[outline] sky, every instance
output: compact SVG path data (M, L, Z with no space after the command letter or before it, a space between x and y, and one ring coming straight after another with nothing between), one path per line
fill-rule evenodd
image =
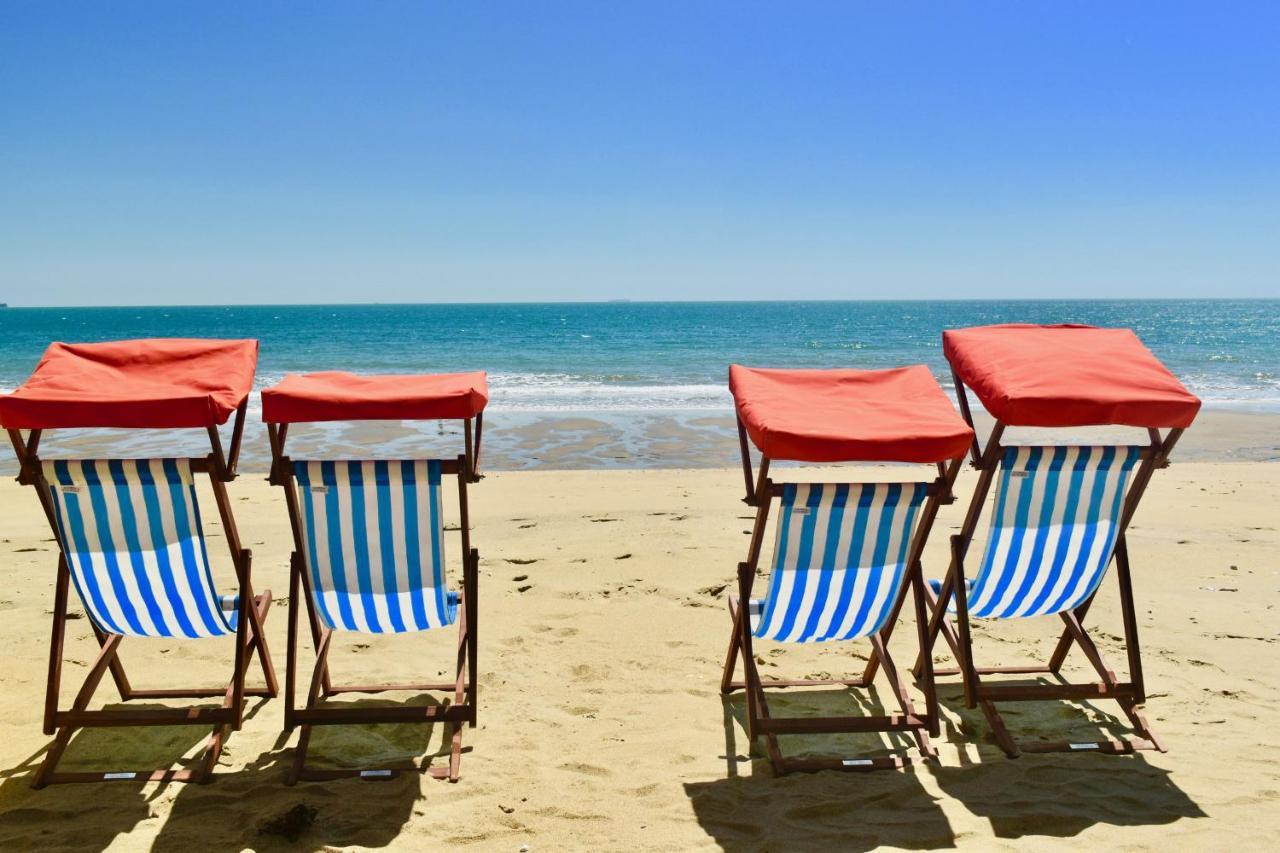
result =
M1280 296L1280 4L1217 2L762 3L758 2L73 3L0 0L0 303L31 305L734 299Z

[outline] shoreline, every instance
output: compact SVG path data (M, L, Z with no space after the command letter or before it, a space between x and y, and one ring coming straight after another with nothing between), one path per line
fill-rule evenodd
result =
M488 471L670 470L732 468L740 464L736 426L731 412L709 411L603 411L548 413L497 411L486 413L481 468ZM455 456L461 446L461 426L456 422L365 422L308 425L291 431L290 452L296 458L331 456L338 458ZM1205 409L1181 439L1173 457L1173 462L1280 462L1280 413L1263 413ZM48 432L41 450L49 456L77 457L203 455L208 452L207 438L198 432L64 430ZM1070 431L1011 429L1006 434L1007 443L1035 441L1073 443L1147 443L1145 431L1123 428L1100 428ZM246 474L266 474L270 456L262 422L252 414L247 423L239 471ZM16 458L9 447L0 454L0 476L17 474ZM989 433L991 419L977 415L979 437Z

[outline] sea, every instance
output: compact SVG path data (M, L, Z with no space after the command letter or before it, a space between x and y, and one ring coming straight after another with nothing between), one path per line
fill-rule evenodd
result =
M48 343L155 337L257 338L261 343L257 386L268 386L289 373L322 370L405 373L487 370L491 392L484 439L490 465L505 468L733 464L732 404L726 386L728 365L879 368L923 362L949 387L941 346L943 329L1006 322L1078 323L1131 328L1210 409L1280 413L1280 300L1197 300L653 302L45 308L0 308L0 392L14 389L30 374ZM77 442L102 443L104 452L148 452L169 440L92 434L74 436ZM349 428L321 427L312 444L314 451L356 452L362 441ZM447 440L451 432L438 426L407 425L383 436L407 452L417 437ZM262 465L266 460L254 396L245 465Z

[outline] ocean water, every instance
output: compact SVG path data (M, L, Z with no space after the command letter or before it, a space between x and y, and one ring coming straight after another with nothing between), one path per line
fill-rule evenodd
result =
M1211 408L1280 413L1280 300L1163 300L1155 301L958 301L631 303L58 308L0 308L0 390L16 387L31 371L49 342L169 336L257 338L261 343L258 386L270 384L289 372L337 369L365 372L428 372L487 369L491 387L490 436L508 464L518 467L546 462L544 455L498 435L502 424L526 434L555 423L568 425L551 435L556 441L599 447L589 434L604 423L616 438L608 460L653 461L648 445L666 446L701 430L724 431L715 419L732 413L725 380L730 362L779 367L884 367L923 362L948 386L939 333L946 328L1008 322L1073 322L1132 327L1158 356ZM657 417L664 423L659 435L643 439Z

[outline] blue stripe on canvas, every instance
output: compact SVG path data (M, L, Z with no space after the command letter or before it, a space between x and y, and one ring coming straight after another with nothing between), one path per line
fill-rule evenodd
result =
M295 463L295 476L302 499L304 518L304 532L308 571L310 575L313 598L318 608L320 617L326 625L331 627L336 624L320 591L329 585L322 583L320 572L320 563L317 551L317 543L318 537L316 521L317 514L309 467L304 463Z
M422 596L416 593L423 587L423 569L420 545L419 514L416 468L414 461L403 461L399 463L401 470L405 526L407 588L412 592L411 603L415 628L421 631L431 627Z
M103 488L93 461L82 461L81 468L94 516L97 539L101 548L101 555L105 564L111 594L118 605L131 633L135 635L144 635L148 633L143 627L139 619L133 598L127 590L110 528Z
M432 573L437 624L447 624L448 620L444 580L442 525L440 521L442 514L440 503L441 466L440 460L432 460L427 463L430 503L430 511L432 546Z
M221 635L231 631L224 618L202 625L202 612L217 611L215 594L200 531L194 486L187 492L181 487L191 479L186 460L56 460L44 468L61 544L73 582L91 619L99 628L114 634L157 637L196 637ZM178 497L172 528L163 525L164 502L171 503L175 493ZM150 465L159 463L167 472L165 482L156 484ZM190 542L190 514L196 519L199 551ZM170 551L176 546L183 555L183 564L176 567ZM140 525L144 518L149 531L144 535ZM92 510L92 520L83 511Z
M137 520L134 513L129 486L121 460L109 460L108 469L114 489L115 504L120 515L122 531L127 549L126 554L144 606L156 630L163 636L172 635L150 583L142 547L139 541ZM174 588L171 600L178 600Z
M356 625L347 583L343 540L344 524L341 512L335 462L327 461L320 464L321 481L326 488L324 495L326 523L328 570L322 577L320 589L331 589L335 592L339 611L340 622L338 626L349 627L354 630Z
M773 564L765 599L748 603L757 637L792 642L855 639L878 631L890 615L906 574L904 568L918 507L927 494L927 484L882 483L851 486L839 484L808 484L784 489ZM798 517L796 504L803 493L804 513ZM879 515L873 531L868 520L877 510ZM848 536L849 550L840 550L841 539ZM830 616L830 625L821 629L822 617ZM825 532L820 542L815 531L825 526ZM837 569L842 573L839 585L834 581ZM856 503L849 503L856 487Z
M336 463L330 462L295 462L295 473L307 522L303 528L315 583L312 596L321 606L321 617L331 628L372 633L416 631L452 624L456 614L455 598L450 596L445 583L440 461L356 461ZM313 485L318 476L324 483L324 526L320 527L311 503L318 492ZM327 554L317 547L317 536L329 545ZM403 519L395 512L397 503L403 507ZM331 606L322 608L327 596Z
M353 461L347 463L349 486L349 498L351 510L351 534L352 548L356 564L357 581L360 592L360 600L363 614L370 631L374 633L382 633L381 623L377 613L374 597L375 593L369 562L369 535L365 500L362 463Z
M379 521L378 528L378 546L381 558L382 580L389 620L395 632L404 632L406 628L401 611L401 604L395 569L396 562L394 544L394 535L391 502L392 487L388 461L376 461L374 465L376 489L376 502Z
M809 573L808 568L813 562L814 537L818 519L818 509L823 497L823 487L819 485L809 485L806 501L807 514L803 517L796 569L791 571L792 581L788 604L784 611L781 625L775 630L779 636L789 636L794 628L799 609L802 603Z
M1077 607L1096 591L1113 556L1130 473L1142 455L1143 447L1104 447L1010 448L1002 461L997 505L979 577L973 582L970 616L1006 618L1054 614ZM1035 493L1042 494L1040 509L1034 515L1026 509ZM1046 451L1053 455L1046 465L1042 458ZM1017 501L1011 509L1006 501Z
M903 526L906 532L901 537L898 551L893 561L894 571L889 583L890 588L895 592L885 598L880 609L864 633L868 634L877 632L888 619L897 597L897 591L901 588L903 575L907 570L906 562L915 528L915 517L927 491L927 486L921 482L912 485L912 493L908 500L907 515Z
M60 492L52 487L55 506L64 505L66 509L66 525L62 528L63 548L71 546L72 552L66 555L72 575L88 612L102 628L112 633L120 634L125 633L108 611L99 579L89 556L91 552L86 539L85 528L79 504L79 495ZM71 476L68 461L58 460L54 464L56 482L61 486L72 486L74 482Z
M784 561L789 545L792 515L796 494L796 483L784 484L781 502L781 513L778 524L775 550L775 571L771 572L769 593L776 593L776 587L781 584L781 575L776 569ZM771 624L773 619L773 613L780 595L767 593L759 622L762 629Z
M841 534L844 511L850 491L849 484L840 484L835 487L830 515L827 526L822 562L819 571L815 593L815 600L826 602L835 569L835 563ZM809 641L815 634L822 612L821 608L813 607L798 641L802 642Z
M857 565L864 548L866 533L869 522L870 508L875 501L877 494L875 486L871 484L864 484L859 487L859 496L853 522L850 546L838 598L834 611L834 615L828 628L818 640L827 641L836 638L844 617L851 605L857 578Z
M135 464L143 502L142 511L146 518L150 537L149 544L164 584L166 594L171 602L181 600L173 565L169 556L167 543L164 536L163 521L156 492L157 488L148 460L140 460ZM182 635L189 637L201 636L185 607L175 607L174 612ZM205 621L206 633L216 633L218 629L211 621ZM197 613L203 615L198 606Z

